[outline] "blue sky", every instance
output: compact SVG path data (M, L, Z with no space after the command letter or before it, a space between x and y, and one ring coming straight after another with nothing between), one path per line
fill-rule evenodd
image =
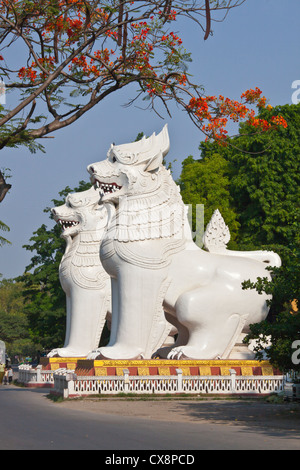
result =
M164 121L155 114L135 107L127 108L121 107L129 98L127 90L117 93L99 105L70 127L53 134L54 138L45 140L46 154L32 154L25 149L5 149L1 151L1 168L10 168L12 177L9 181L13 187L0 206L0 219L10 227L10 232L5 234L13 245L0 247L0 273L7 278L13 278L23 273L33 254L21 247L27 244L34 231L44 223L50 228L53 223L43 211L65 186L75 187L81 179L88 181L87 164L105 159L107 150L112 142L119 144L134 140L139 132L143 131L147 135L160 131L164 124L168 123L171 147L167 160L173 162L173 173L176 179L181 173L181 163L188 155L199 156L198 146L203 136L184 113L174 106L172 110L172 118L166 116ZM243 91L259 86L272 106L292 103L292 83L300 78L299 58L300 30L299 26L300 10L299 0L247 0L242 6L231 11L224 22L213 24L214 35L204 42L202 31L194 25L178 30L188 51L192 52L193 61L189 68L195 82L203 85L207 94L221 94L237 100Z

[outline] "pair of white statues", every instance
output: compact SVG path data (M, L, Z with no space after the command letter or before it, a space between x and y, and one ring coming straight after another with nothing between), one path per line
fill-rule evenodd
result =
M88 166L93 186L89 190L67 196L65 205L52 209L55 220L63 226L62 237L66 239L66 250L59 269L60 280L67 298L67 327L64 347L52 350L49 356L99 358L112 360L125 359L148 359L154 356L172 359L250 358L244 353L232 355L242 335L247 333L250 324L262 321L268 314L267 296L252 290L242 290L242 282L250 278L253 282L259 277L269 277L266 265L280 266L280 258L276 253L262 251L248 252L228 251L226 247L230 234L220 214L217 210L205 232L205 250L199 248L193 241L185 207L179 189L162 162L169 149L169 137L166 125L160 133L133 143L111 146L105 160ZM106 347L97 347L107 317L110 322L110 341ZM161 347L172 330L177 332L176 342L168 347Z

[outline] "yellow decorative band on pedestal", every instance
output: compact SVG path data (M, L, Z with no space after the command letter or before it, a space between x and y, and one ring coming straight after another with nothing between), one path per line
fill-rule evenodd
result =
M189 367L181 366L183 367L179 367L182 371L182 375L185 376L190 376L191 374L190 369Z
M108 375L107 372L107 368L101 367L95 367L95 376L104 376Z
M206 365L202 366L199 367L199 372L201 376L207 376L211 375L211 370L210 366Z
M150 374L149 367L138 367L138 375L141 376L148 376Z
M230 376L230 369L234 369L237 375L246 376L260 375L267 376L280 375L280 372L275 370L268 361L246 360L167 360L160 359L142 360L90 360L83 358L44 358L43 365L48 369L55 370L62 368L73 369L79 375L109 376L113 375L122 376L124 369L128 369L130 374L140 376L159 375L163 376L176 375L176 369L181 369L183 376L211 376L215 375Z
M249 376L258 375L271 376L281 374L273 368L268 361L244 360L164 360L160 359L158 360L94 360L93 365L97 374L102 375L106 368L107 375L111 375L112 371L115 370L115 375L123 375L123 369L129 369L131 375L147 376L150 375L162 375L166 376L176 374L176 369L181 369L184 376L198 375L203 376L219 375L226 376L230 376L230 369L235 370L237 375ZM84 367L84 361L80 361L80 367Z
M76 362L79 360L86 360L86 358L82 357L64 357L66 358L60 357L50 357L48 358L44 358L50 363L58 363L58 364L62 362L66 363L69 362Z
M95 367L125 367L129 366L144 367L166 367L175 366L179 368L186 366L197 366L202 368L200 369L205 369L207 367L225 367L229 368L234 367L240 367L244 366L253 367L258 367L267 366L271 367L269 361L243 360L188 360L150 359L148 360L94 360Z
M262 375L266 376L273 375L273 367L269 364L267 365L262 367Z
M230 368L225 366L226 367L220 367L220 372L222 376L226 376L230 375Z
M247 376L252 375L252 367L248 365L242 365L241 368L241 372L242 374L240 375ZM273 376L273 373L272 374Z
M165 366L161 367L158 367L158 371L159 375L170 375L170 368L168 367L164 367Z
M85 358L83 357L68 357L64 358L60 357L52 357L50 358L46 357L42 357L40 360L40 364L45 368L49 370L56 370L60 368L66 368L71 370L75 369L79 360L85 360Z

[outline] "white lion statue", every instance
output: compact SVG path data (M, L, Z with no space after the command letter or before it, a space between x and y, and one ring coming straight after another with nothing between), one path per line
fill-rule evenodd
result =
M268 277L267 265L280 265L280 257L274 252L232 252L225 250L218 253L208 252L195 245L192 239L185 208L179 191L169 171L161 163L169 148L169 137L166 125L160 133L133 143L110 146L106 160L88 166L92 182L99 187L102 204L107 208L108 220L107 228L101 243L100 253L103 266L112 279L112 328L114 332L108 345L97 349L87 357L109 359L127 359L150 358L165 332L166 324L164 310L168 320L174 324L179 333L177 341L167 354L170 359L204 359L227 358L241 333L247 331L249 324L258 322L266 318L268 311L266 294L259 294L254 290L242 290L242 282L250 278L253 282L259 277Z
M59 276L62 287L66 295L66 334L63 348L53 349L47 357L85 357L98 346L105 322L111 311L111 297L110 278L102 266L99 254L100 243L107 224L107 212L104 206L99 203L99 192L93 186L89 189L78 193L69 194L66 198L65 204L51 209L55 221L62 226L62 236L66 241L66 249L59 268Z

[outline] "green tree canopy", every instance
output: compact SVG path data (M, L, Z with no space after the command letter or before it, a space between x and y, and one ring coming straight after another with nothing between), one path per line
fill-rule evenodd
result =
M272 305L273 313L272 318L251 326L251 331L246 340L249 341L254 338L257 342L257 357L262 358L263 343L266 343L268 338L271 338L271 345L268 349L268 356L271 362L277 367L285 372L292 370L300 372L300 362L294 360L293 353L293 348L294 342L300 340L300 319L299 306L300 282L299 259L300 252L299 245L294 247L290 246L288 262L283 267L271 269L273 280L269 281L265 278L259 279L254 283L248 281L243 284L247 288L254 288L259 292L265 292L272 295Z
M205 203L206 222L215 208L219 208L235 239L240 248L258 249L264 246L276 246L283 251L288 245L299 241L299 191L300 131L300 104L261 109L260 117L269 119L273 116L282 115L288 123L288 127L279 129L271 134L261 133L253 133L253 129L245 125L240 125L240 136L230 139L226 147L218 146L214 143L206 142L200 145L201 155L199 160L189 156L183 163L183 167L179 182L185 203Z
M283 370L293 368L299 370L298 366L291 361L293 341L300 339L300 315L296 310L291 315L291 301L295 306L299 305L299 227L300 173L299 169L300 155L300 104L264 108L260 112L260 119L270 119L281 114L288 123L287 128L282 128L271 134L259 133L253 134L253 129L246 125L240 125L240 136L228 140L229 145L221 147L209 142L200 144L201 156L197 161L192 156L183 161L182 173L179 181L185 203L205 203L206 224L212 212L218 207L234 237L235 249L260 249L275 250L282 258L282 267L272 269L273 278L271 282L266 279L259 279L254 284L245 279L244 288L256 288L260 292L264 291L273 296L270 312L267 321L254 325L248 339L259 339L259 345L267 336L271 336L272 346L267 350L272 363Z
M181 175L178 181L181 189L181 193L184 203L192 205L193 212L193 230L196 231L196 206L201 204L204 205L204 225L206 226L215 210L219 209L226 223L230 226L231 236L231 243L229 246L234 246L233 242L238 232L239 225L233 202L233 198L230 194L229 163L223 156L218 153L214 153L210 156L195 161L191 155L183 161Z
M272 244L286 246L293 242L299 240L299 217L300 173L299 169L300 155L300 104L298 105L288 105L262 110L261 114L265 119L280 114L284 116L288 124L287 128L282 128L271 135L251 135L252 131L246 126L241 125L241 134L246 134L232 141L237 148L228 145L225 158L230 162L231 170L230 180L231 194L234 199L240 225L240 239L243 243L247 243L257 246Z
M0 281L0 339L5 342L8 355L12 358L16 355L25 356L32 353L34 351L35 347L31 338L30 329L27 316L24 312L25 308L25 300L23 294L24 285L20 282L9 279L4 279Z

